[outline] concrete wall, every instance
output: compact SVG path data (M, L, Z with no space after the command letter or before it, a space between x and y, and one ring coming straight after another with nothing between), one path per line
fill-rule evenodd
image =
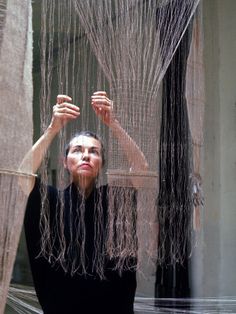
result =
M204 0L203 4L204 10L204 27L205 45L204 49L206 84L206 106L205 117L203 171L203 180L205 196L205 207L203 211L203 221L202 244L196 249L193 271L193 284L196 296L232 296L236 294L236 274L235 270L236 250L236 243L235 239L236 233L236 150L236 55L236 0Z
M220 206L220 248L221 252L220 275L220 287L219 291L220 295L235 295L236 291L236 274L235 270L236 252L236 243L235 239L236 235L236 32L236 2L233 0L222 1L218 0L219 30L219 56L220 61L219 66L219 82L220 110L219 114L220 132L220 193L221 197Z

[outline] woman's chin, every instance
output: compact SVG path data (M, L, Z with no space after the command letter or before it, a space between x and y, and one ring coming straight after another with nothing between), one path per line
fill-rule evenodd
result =
M77 181L89 180L92 181L94 180L95 182L96 176L93 175L95 174L90 172L92 171L84 170L80 170L77 175L78 176L74 177L76 180Z

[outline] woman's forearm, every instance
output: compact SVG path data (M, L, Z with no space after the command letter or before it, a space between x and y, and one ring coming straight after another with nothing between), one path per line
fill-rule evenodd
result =
M131 167L131 171L144 171L148 169L148 163L143 153L140 149L136 143L121 126L118 120L114 119L110 125L110 129L112 130L114 136L116 137L120 144L121 148L122 148Z
M39 139L32 147L25 156L20 165L18 171L21 172L31 174L35 174L39 168L41 164L50 145L57 133L52 129L49 127L45 132ZM33 188L35 183L35 176L30 176L30 178L27 182L20 176L18 182L24 194L29 195Z
M70 121L78 118L80 114L79 108L71 103L72 99L66 95L57 95L57 104L53 108L53 114L51 122L49 126L44 133L32 147L28 153L26 154L21 163L18 170L21 172L32 174L35 174L39 168L52 142L55 137L66 124ZM33 187L34 183L34 177L32 177L31 183L29 186L25 187L23 180L19 180L19 184L20 184L25 193L29 193Z
M47 130L45 132L32 147L28 153L25 156L19 168L20 171L35 174L39 168L41 164L48 149L57 133L54 129L49 126Z

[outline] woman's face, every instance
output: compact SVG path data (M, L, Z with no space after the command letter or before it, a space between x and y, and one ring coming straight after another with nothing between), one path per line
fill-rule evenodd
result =
M70 143L70 147L65 161L65 165L71 175L73 182L78 183L84 178L91 179L88 181L94 181L98 175L102 167L102 162L101 145L100 141L92 137L81 135L74 138Z

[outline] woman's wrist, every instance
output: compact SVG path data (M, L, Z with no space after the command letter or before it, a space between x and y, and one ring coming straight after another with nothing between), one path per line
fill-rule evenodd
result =
M121 127L119 121L117 119L113 118L110 122L109 128L113 131L115 132L115 131L120 129Z
M47 134L47 133L55 136L56 135L59 133L62 127L61 125L56 125L52 120L50 124L48 127L49 128L47 128L45 133Z

